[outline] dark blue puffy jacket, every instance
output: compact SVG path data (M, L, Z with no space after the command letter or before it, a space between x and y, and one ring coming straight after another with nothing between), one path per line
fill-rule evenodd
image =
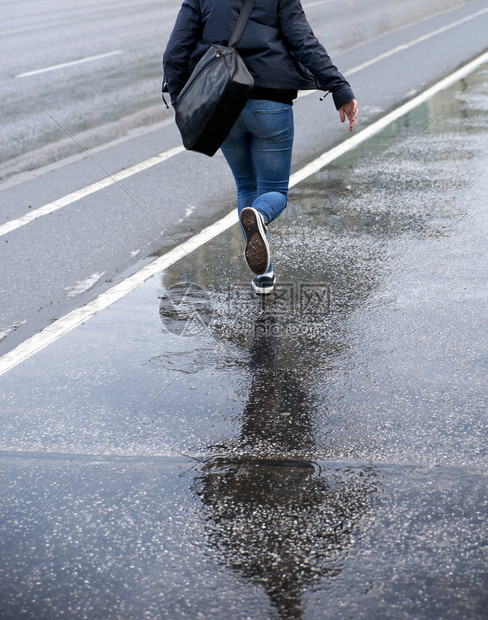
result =
M333 64L325 49L316 38L307 20L299 0L257 0L239 45L238 49L255 81L256 86L275 89L305 90L318 88L332 93L337 110L355 96L347 81ZM179 93L197 62L211 44L226 45L230 38L244 0L184 0L163 57L164 73L173 106Z

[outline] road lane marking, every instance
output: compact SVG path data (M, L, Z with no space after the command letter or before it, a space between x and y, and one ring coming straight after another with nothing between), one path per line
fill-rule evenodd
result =
M346 152L351 150L377 133L393 122L397 120L431 98L439 92L446 89L466 76L480 66L488 61L488 51L441 80L412 99L370 125L364 129L323 154L295 173L291 177L290 187L300 182L306 178L317 172L326 165Z
M440 28L419 37L407 43L402 44L359 65L348 71L345 75L349 76L362 70L372 65L397 53L407 49L447 31L455 27L463 24L484 14L488 13L488 8L485 8L471 15L467 16Z
M237 222L237 214L233 211L223 218L174 248L164 255L148 264L128 278L101 294L92 301L57 320L43 330L0 358L0 375L6 372L92 317L97 313L105 309L138 287L149 278L161 272L209 241Z
M120 50L115 50L102 54L100 54L82 58L76 60L58 64L39 69L18 74L14 76L15 79L24 78L72 66L105 58L124 53Z
M440 28L419 37L407 43L399 45L394 48L356 66L344 73L345 76L348 77L356 73L398 53L406 50L418 44L447 31L455 27L463 24L484 14L488 13L488 8L485 8L471 15L467 16ZM318 92L317 90L312 90L310 91L301 91L298 96L298 98L302 98Z
M1 182L1 192L21 184L26 183L45 174L79 161L90 158L92 156L161 129L174 124L174 118L173 117L160 121L156 122L151 125L129 129L124 135L86 150L74 154L32 170L28 170L16 174L8 179ZM156 108L159 112L162 106L158 105L145 110L150 115ZM104 129L113 125L109 123L101 126ZM136 112L133 116L139 116Z
M127 178L157 165L184 151L184 147L181 145L114 174L92 184L73 192L30 212L19 218L6 223L0 226L0 237L5 235L43 216L54 212L62 208Z
M142 284L149 278L163 271L184 257L188 255L238 222L237 212L234 208L229 214L142 268L131 276L103 293L90 302L59 319L0 358L0 375L2 375L92 317L97 313L107 308ZM290 188L317 172L327 164L361 144L393 122L428 100L441 91L446 89L465 77L483 64L488 62L488 51L438 82L413 99L397 108L357 134L331 149L292 175L290 181Z

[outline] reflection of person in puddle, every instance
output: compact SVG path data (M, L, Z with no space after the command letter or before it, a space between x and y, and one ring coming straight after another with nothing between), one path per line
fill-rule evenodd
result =
M292 372L285 373L277 367L273 317L268 316L257 320L251 352L252 383L248 402L243 415L240 452L237 456L212 459L203 464L195 481L194 490L204 504L208 538L220 561L245 577L262 585L281 618L301 618L303 609L303 593L313 582L333 577L341 572L341 565L359 521L367 510L369 494L375 489L374 472L370 467L339 469L336 464L324 472L319 466L298 456L303 451L311 452L313 448L311 406L298 377Z
M267 313L261 315L255 320L250 362L251 382L249 397L243 416L241 439L242 447L248 447L254 451L267 447L278 451L280 454L308 450L313 448L312 402L303 384L303 375L295 369L281 363L276 354L276 342L280 326L273 314Z

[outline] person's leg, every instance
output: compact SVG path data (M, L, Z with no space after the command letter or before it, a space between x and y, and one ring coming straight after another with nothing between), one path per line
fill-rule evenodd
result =
M253 118L247 121L247 128L252 132L253 136L251 144L252 156L257 177L257 196L252 206L263 214L266 224L270 223L279 216L286 206L290 173L294 133L293 111L290 105L268 101L252 100L252 106Z
M246 129L245 117L246 107L251 104L248 102L223 144L221 149L233 173L237 187L238 207L239 219L242 231L246 240L245 257L250 269L256 273L262 273L267 270L269 263L269 247L267 242L265 229L262 222L262 216L251 207L257 196L257 177L251 150L252 135Z
M235 124L228 135L221 148L225 158L233 173L237 189L237 197L238 215L246 207L251 207L257 196L257 177L254 163L252 158L251 145L252 136L247 132L241 115Z
M246 126L253 134L251 146L253 160L257 176L257 196L252 207L262 214L265 224L269 224L279 216L286 206L287 200L294 134L293 111L291 106L270 101L254 100L252 104L252 118L248 118ZM276 279L271 260L268 269L264 274L255 276L251 284L257 294L268 294L274 290Z
M261 217L266 224L276 219L286 206L294 132L292 107L289 105L259 100L249 100L235 125L222 145L222 151L234 175L237 187L238 207L242 229L246 240L245 256L249 266L254 273L260 274L253 281L254 290L258 293L265 294L273 291L275 280L272 264L269 259L269 249L266 237L266 230L261 223ZM249 209L241 215L242 210L251 206L257 212L255 216ZM243 225L243 215L246 220Z

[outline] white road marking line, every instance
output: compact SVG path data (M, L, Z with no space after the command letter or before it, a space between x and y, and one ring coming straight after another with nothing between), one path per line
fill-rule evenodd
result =
M485 8L471 15L465 17L445 26L421 36L407 43L400 45L361 64L348 71L346 74L348 76L358 72L372 65L401 51L403 51L412 47L431 38L478 17L488 12L488 8Z
M150 125L129 130L126 134L97 146L89 149L89 155L86 151L82 151L75 154L42 166L39 168L18 173L11 177L1 183L1 192L39 177L47 173L84 159L88 159L94 155L138 138L163 128L174 123L174 118L166 118L165 120L156 122ZM161 106L152 106L160 110ZM148 113L152 112L150 107ZM110 124L102 127L108 127Z
M149 278L161 272L237 223L237 212L234 210L227 215L162 256L156 259L128 278L101 294L94 300L62 317L0 358L0 375L10 370L17 365L95 315L99 311L107 308L142 284ZM418 106L463 78L488 61L488 51L440 81L410 101L398 108L360 132L327 152L300 170L293 174L290 180L291 188L329 163L357 146Z
M308 177L317 172L326 165L346 152L354 148L380 131L393 122L431 98L436 94L452 85L466 76L480 66L488 61L488 51L438 82L420 94L370 125L363 130L342 142L342 143L326 152L300 170L293 174L291 178L290 187L298 183Z
M345 76L348 77L360 71L402 51L404 51L414 46L431 38L478 17L488 12L488 8L479 11L471 15L465 17L445 26L421 36L407 43L400 45L369 60L356 66L344 73ZM302 98L318 92L317 90L312 90L308 91L300 91L298 98Z
M120 50L115 50L103 54L95 55L71 61L50 66L36 70L31 71L22 73L14 76L15 79L23 78L32 76L76 65L101 59L116 55L124 53Z
M183 146L178 146L160 154L112 175L85 187L75 191L28 213L25 215L0 226L0 237L9 233L43 216L54 212L77 201L138 173L144 171L169 159L185 150Z
M237 222L237 216L234 211L222 219L206 228L185 242L174 248L164 255L156 259L128 278L101 294L94 300L62 317L0 358L0 375L6 372L84 322L92 317L98 312L105 309L135 289L148 279L166 269L204 244Z

